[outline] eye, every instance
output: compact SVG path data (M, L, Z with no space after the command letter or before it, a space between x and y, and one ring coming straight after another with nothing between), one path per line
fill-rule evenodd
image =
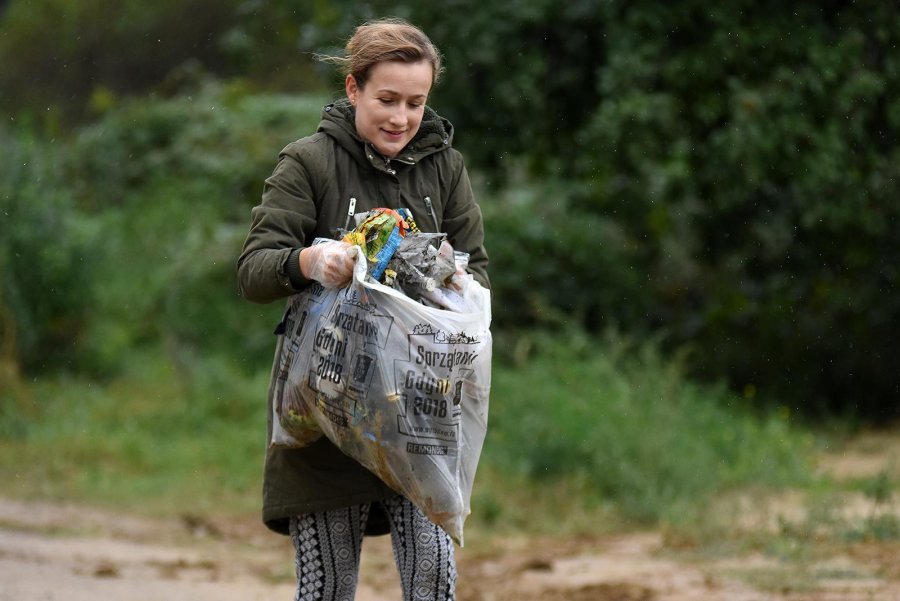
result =
M379 98L379 101L383 104L388 105L393 103L393 99L389 98Z

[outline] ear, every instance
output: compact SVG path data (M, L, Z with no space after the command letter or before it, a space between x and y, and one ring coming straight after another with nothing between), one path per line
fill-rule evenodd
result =
M356 105L359 92L359 88L355 79L352 75L348 74L345 81L345 90L347 97L350 101L352 105Z

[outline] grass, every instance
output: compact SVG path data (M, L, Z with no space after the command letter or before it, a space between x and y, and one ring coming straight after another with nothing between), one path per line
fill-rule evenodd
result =
M668 553L679 558L702 562L710 576L741 580L758 590L787 594L837 590L843 587L878 587L898 579L897 565L900 558L900 504L895 491L898 473L896 460L900 447L895 436L888 432L862 432L848 439L821 436L831 449L817 448L815 475L804 484L785 490L761 489L750 487L717 497L707 505L703 515L681 524L679 528L665 531Z
M185 377L155 355L134 358L130 369L115 381L102 385L76 378L60 377L34 380L14 393L19 415L16 428L0 440L0 476L7 485L3 493L17 497L72 501L161 515L201 512L236 513L253 511L258 503L260 458L265 444L264 374L241 378L227 364L207 359L200 368L204 374Z
M495 473L526 480L545 490L561 487L578 490L581 501L598 508L612 504L623 517L635 523L679 522L702 511L706 500L734 489L750 486L778 488L805 484L811 475L812 435L793 427L781 415L759 416L744 407L741 400L721 387L700 386L686 379L676 358L663 358L652 344L633 346L614 336L602 341L572 334L565 336L538 336L531 346L537 350L525 365L510 364L495 370L491 415L484 461ZM499 491L508 488L500 482Z
M632 346L615 337L599 340L573 335L535 337L531 356L517 361L499 359L495 362L489 429L473 497L473 524L496 530L582 532L624 524L681 523L698 514L709 499L729 490L749 486L778 487L803 484L810 474L810 435L792 428L782 417L756 416L722 388L699 386L685 379L676 360L662 357L652 345ZM0 476L6 484L4 495L74 501L158 514L188 512L249 513L258 511L261 463L264 446L266 370L247 375L216 356L173 367L159 351L129 357L127 371L105 384L58 375L8 387L4 393L3 436L0 440Z

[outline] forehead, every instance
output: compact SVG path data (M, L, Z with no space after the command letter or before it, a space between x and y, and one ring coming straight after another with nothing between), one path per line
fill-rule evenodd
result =
M366 88L371 88L373 92L390 92L406 96L428 96L433 80L433 69L430 63L426 61L410 63L398 61L385 61L375 65L370 71Z

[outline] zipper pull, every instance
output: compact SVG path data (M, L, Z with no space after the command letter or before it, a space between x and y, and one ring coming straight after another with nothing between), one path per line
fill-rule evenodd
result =
M395 175L396 171L390 167L390 160L389 158L385 158L385 165L387 173L391 175Z
M346 221L344 230L350 231L350 224L353 217L355 213L355 208L357 200L354 196L349 199L349 207Z
M424 199L425 206L435 228L435 232L439 232L439 227L430 196L426 196Z

